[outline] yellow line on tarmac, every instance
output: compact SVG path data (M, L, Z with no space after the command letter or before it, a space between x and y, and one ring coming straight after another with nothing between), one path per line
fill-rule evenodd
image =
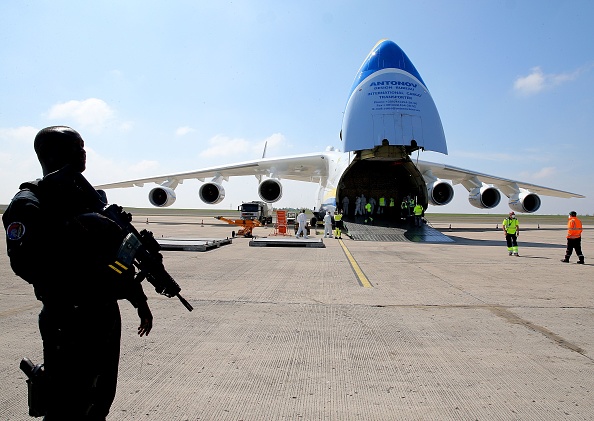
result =
M348 249L342 240L339 240L339 244L340 244L347 257L352 268L356 275L361 286L368 288L374 287L369 281Z

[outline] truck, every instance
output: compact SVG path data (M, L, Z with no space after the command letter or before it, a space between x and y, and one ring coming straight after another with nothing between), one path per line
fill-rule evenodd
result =
M243 202L238 208L240 212L241 219L246 220L258 220L262 225L271 224L272 222L272 212L269 204L261 201Z

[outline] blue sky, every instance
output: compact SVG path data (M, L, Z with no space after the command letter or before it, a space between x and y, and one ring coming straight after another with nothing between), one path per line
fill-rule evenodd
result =
M543 198L540 214L594 213L594 42L594 2L587 0L528 0L306 1L294 2L262 1L100 1L88 2L51 0L45 1L0 2L0 203L8 203L22 182L42 175L31 143L37 131L46 126L64 124L79 130L86 142L88 157L87 178L94 184L183 171L258 158L268 140L268 157L320 151L330 145L342 148L338 135L349 90L359 66L378 39L390 38L407 53L429 88L440 113L450 155L425 152L419 158L587 195L586 199ZM227 196L218 208L236 208L241 201L257 200L256 178L238 178L226 184ZM313 207L316 185L287 181L279 206ZM149 187L108 191L110 201L126 206L148 206ZM468 202L465 188L455 186L456 197L450 205L428 211L508 213L507 200L491 211L474 209ZM178 187L175 208L206 207L198 198L199 181L192 180Z

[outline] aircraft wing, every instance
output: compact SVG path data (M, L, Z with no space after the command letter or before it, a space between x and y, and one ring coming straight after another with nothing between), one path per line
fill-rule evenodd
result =
M427 174L428 171L437 178L451 180L453 184L473 185L477 180L483 183L492 185L505 194L517 191L521 188L540 195L564 198L584 198L585 196L578 194L523 182L490 175L443 164L424 161L416 161L417 166L422 174Z
M294 180L298 181L319 182L320 178L328 176L328 169L329 155L322 153L315 153L275 158L266 158L233 164L180 173L170 174L106 184L96 185L96 189L103 189L133 187L141 187L146 183L154 183L161 184L169 182L183 183L185 179L196 179L203 181L207 178L221 177L226 178L236 176L246 176L253 175L257 177L263 176Z

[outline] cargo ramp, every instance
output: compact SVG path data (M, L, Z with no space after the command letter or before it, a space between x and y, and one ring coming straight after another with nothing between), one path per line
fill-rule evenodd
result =
M454 240L440 232L436 229L425 224L420 227L415 227L414 225L404 224L400 226L392 227L378 226L353 222L344 222L346 229L346 233L351 239L359 241L407 242L418 242L439 243L454 242Z

